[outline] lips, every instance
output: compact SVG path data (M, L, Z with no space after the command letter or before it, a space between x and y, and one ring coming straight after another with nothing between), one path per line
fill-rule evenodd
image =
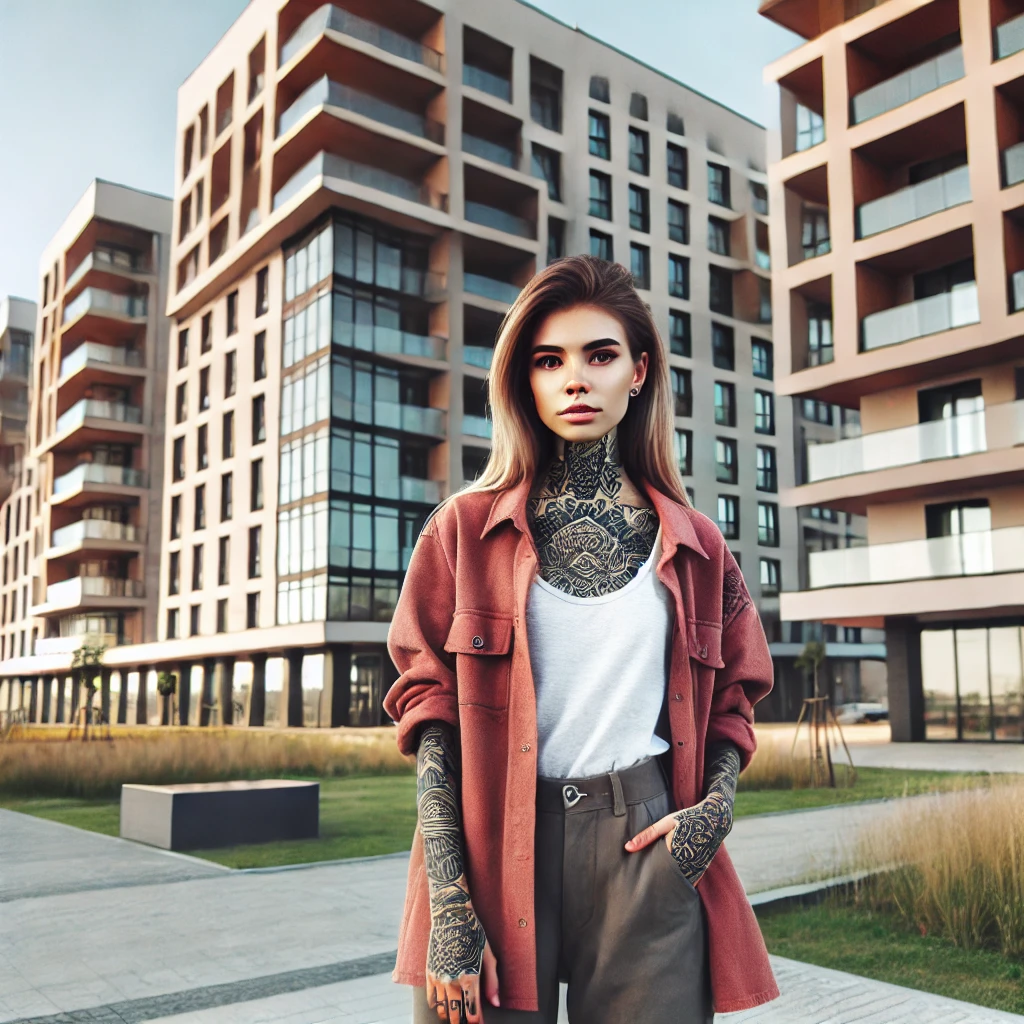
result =
M594 412L595 413L600 410L593 407L581 404L576 404L560 412L559 415Z

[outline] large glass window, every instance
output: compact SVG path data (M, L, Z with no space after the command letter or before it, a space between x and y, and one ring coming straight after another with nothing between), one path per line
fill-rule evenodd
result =
M607 115L594 111L589 112L589 151L590 155L605 159L610 159L610 121Z
M281 436L284 437L329 418L331 393L329 356L323 356L314 363L307 364L302 370L283 379L281 390Z

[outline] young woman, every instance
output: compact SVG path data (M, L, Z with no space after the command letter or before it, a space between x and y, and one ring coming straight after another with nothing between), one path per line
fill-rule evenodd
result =
M403 753L417 753L418 814L394 981L414 985L414 1021L556 1024L560 980L568 983L568 1015L573 1024L706 1024L714 1013L750 1008L778 996L760 931L722 842L730 829L737 776L755 751L752 706L772 689L772 663L758 614L717 525L689 505L673 452L674 413L666 354L650 314L621 266L581 255L553 263L527 285L504 319L488 381L494 442L482 477L438 506L418 539L388 636L389 653L401 674L384 699Z

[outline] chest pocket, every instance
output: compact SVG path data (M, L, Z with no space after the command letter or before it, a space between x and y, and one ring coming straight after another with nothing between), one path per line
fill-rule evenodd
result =
M511 615L493 612L464 609L455 612L451 629L444 646L445 650L456 655L456 672L459 704L474 705L504 710L508 705L512 656L511 649L513 620Z
M689 620L687 624L688 628L688 638L689 657L696 660L705 666L714 669L724 668L725 664L721 656L721 641L722 633L721 626L711 623Z

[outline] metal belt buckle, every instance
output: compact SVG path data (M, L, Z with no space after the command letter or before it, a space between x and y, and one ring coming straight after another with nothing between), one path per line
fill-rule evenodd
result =
M588 794L581 792L573 785L564 785L562 789L563 802L565 809L569 809L576 805L582 797L588 796Z

